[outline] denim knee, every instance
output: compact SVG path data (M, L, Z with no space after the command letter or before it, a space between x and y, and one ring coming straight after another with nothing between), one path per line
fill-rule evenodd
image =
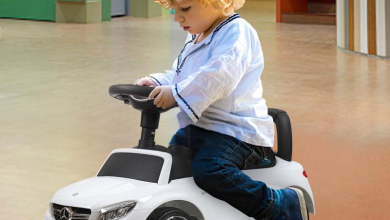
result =
M219 187L218 187L221 182L221 178L223 178L223 177L220 171L220 166L218 162L218 158L204 158L199 161L200 160L195 160L194 159L192 168L193 170L193 177L195 182L198 186L199 187L208 192L212 190L213 191L218 190Z

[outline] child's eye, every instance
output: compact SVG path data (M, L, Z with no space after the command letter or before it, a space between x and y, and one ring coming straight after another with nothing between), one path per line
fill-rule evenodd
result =
M192 7L189 7L185 8L181 8L182 11L190 11L188 10Z

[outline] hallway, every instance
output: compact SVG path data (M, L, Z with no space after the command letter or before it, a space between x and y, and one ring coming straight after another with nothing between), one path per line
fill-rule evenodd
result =
M182 48L186 35L170 16L147 19L124 17L116 18L109 22L86 25L0 19L1 36L0 41L0 205L1 219L42 220L52 196L58 189L77 181L95 175L109 153L114 149L136 146L140 135L139 112L110 97L107 92L111 84L131 83L150 73L159 72L169 69ZM265 98L269 107L286 110L292 120L294 150L293 159L300 162L306 169L315 196L316 216L310 215L312 220L389 220L390 192L388 185L390 181L390 60L359 55L336 49L336 26L281 24L275 23L275 4L269 1L251 1L237 12L252 24L259 34L265 57L265 69L262 76ZM159 144L166 145L177 128L174 109L162 115L156 139Z

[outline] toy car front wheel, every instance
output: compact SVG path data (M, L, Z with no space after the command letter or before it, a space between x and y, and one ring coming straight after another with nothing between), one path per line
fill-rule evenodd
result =
M148 216L147 220L192 220L196 218L193 218L188 214L182 210L177 208L171 207L161 207L163 208L159 208L153 211L149 217Z

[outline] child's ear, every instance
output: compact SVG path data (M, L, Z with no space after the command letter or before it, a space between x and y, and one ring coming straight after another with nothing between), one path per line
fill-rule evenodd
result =
M198 0L203 8L206 8L210 6L211 5L212 5L211 1L202 0L204 1L200 0Z

